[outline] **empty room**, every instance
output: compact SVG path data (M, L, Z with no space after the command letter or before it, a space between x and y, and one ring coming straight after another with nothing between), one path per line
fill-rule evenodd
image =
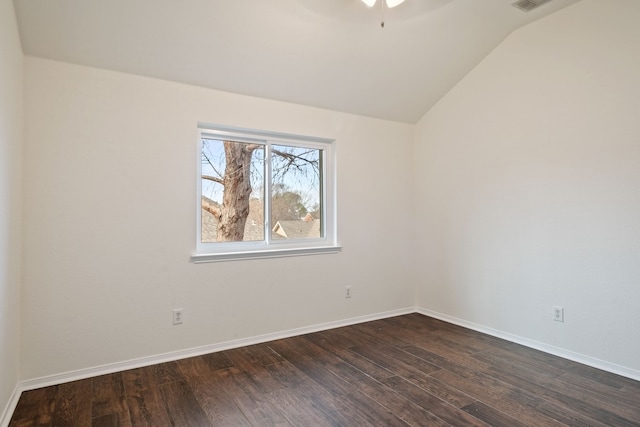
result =
M640 0L47 0L0 0L0 426L29 426L640 426Z

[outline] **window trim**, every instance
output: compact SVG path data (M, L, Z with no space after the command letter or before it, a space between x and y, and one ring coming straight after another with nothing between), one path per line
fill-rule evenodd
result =
M336 177L336 169L335 140L333 139L250 129L204 123L198 122L196 190L196 247L191 256L191 261L195 263L311 255L341 252L341 247L337 244ZM201 235L202 211L202 188L201 141L203 137L226 138L240 142L251 142L263 144L280 144L322 149L323 161L323 169L321 189L323 203L322 204L321 226L324 231L324 237L309 239L285 240L270 240L270 228L266 227L270 215L265 215L265 239L261 241L214 243L202 243ZM271 181L269 164L264 166L269 177L265 177L265 181ZM271 186L265 185L265 199ZM264 207L268 209L268 201Z

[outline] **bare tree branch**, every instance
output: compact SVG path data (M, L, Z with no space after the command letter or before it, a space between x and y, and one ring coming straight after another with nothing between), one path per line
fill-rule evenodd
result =
M216 218L220 218L221 216L221 210L210 203L204 200L202 202L202 209L210 213Z
M280 164L276 169L274 166L274 176L283 176L291 170L295 171L303 176L306 176L308 172L307 166L311 166L313 171L317 176L319 173L319 161L316 157L311 159L307 158L308 155L316 152L318 150L311 149L301 153L297 154L292 153L275 149L271 149L273 154L281 158L283 164Z
M209 157L205 152L204 149L204 143L203 146L202 155L204 159L214 171L219 176L221 177L222 175L219 170L215 167L213 163Z
M306 152L297 155L295 154L289 153L274 149L272 149L272 153L277 155L287 160L287 165L293 165L297 161L301 161L310 165L317 167L317 160L311 160L305 157L304 156L316 150L310 150Z
M215 207L203 205L203 209L208 212L212 214L215 218L220 218L221 216L221 211Z
M200 178L211 181L224 185L224 181L221 178L208 175L202 175L202 177Z

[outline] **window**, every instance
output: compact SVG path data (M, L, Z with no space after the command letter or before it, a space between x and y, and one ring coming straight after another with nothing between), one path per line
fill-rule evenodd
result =
M334 142L328 139L210 125L199 124L197 214L197 234L196 253L191 257L194 262L301 255L339 251L336 238L335 212Z

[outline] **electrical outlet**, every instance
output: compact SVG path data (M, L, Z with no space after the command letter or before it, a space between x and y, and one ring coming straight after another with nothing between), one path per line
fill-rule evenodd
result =
M352 294L351 291L351 287L352 286L349 285L345 286L345 298L351 298Z
M183 323L183 309L181 308L176 308L178 309L173 309L173 325L178 325Z
M553 320L559 322L564 322L564 308L559 306L554 306L553 309Z

